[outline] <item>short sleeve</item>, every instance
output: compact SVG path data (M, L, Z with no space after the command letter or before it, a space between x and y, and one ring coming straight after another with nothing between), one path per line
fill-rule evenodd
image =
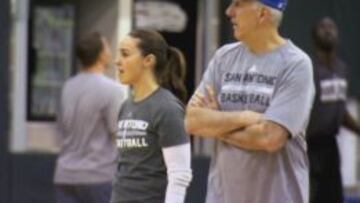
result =
M189 142L189 137L185 130L184 121L184 111L183 106L178 103L173 102L168 104L161 109L161 114L160 112L159 117L157 120L157 128L159 139L159 143L162 148L174 146L184 144Z
M288 130L292 138L300 135L305 136L306 128L308 124L311 110L315 93L312 64L310 58L305 57L292 64L279 79L277 88L270 104L265 113L265 119L272 121L284 127Z
M199 85L196 90L196 92L199 92L205 95L206 95L207 91L206 90L206 86L209 85L214 88L217 93L220 91L220 77L219 71L220 63L218 57L219 59L219 53L218 51L210 61L202 77L202 79Z

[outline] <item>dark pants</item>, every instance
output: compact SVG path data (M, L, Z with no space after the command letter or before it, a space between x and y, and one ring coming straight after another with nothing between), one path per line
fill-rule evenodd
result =
M110 183L105 183L101 184L91 184L65 185L59 184L55 185L56 195L56 202L59 203L109 203L110 201L111 192L112 188L112 184Z
M310 165L310 203L343 203L343 190L340 167L341 165L339 152L335 136L328 136L323 140L308 140L308 154Z

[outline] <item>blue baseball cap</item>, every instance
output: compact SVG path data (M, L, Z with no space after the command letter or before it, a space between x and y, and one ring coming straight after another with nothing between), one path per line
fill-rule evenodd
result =
M260 0L258 1L270 7L281 11L285 11L287 4L287 0Z

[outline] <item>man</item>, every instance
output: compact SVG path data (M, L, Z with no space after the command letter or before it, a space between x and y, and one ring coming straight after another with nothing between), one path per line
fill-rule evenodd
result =
M104 76L104 72L109 63L111 56L109 46L104 37L97 33L92 33L80 40L76 49L77 55L82 64L81 72L66 82L63 88L60 104L60 111L58 119L58 124L62 149L59 155L55 174L56 198L58 203L109 203L111 192L111 183L115 173L117 152L114 140L117 129L117 118L124 96L121 86L116 82Z
M239 42L227 45L219 49L211 61L199 87L189 103L185 123L189 133L197 135L216 139L216 148L212 161L208 184L207 203L308 203L308 163L306 153L305 130L307 126L314 95L314 89L311 59L289 40L284 39L279 35L278 30L286 4L286 0L234 0L226 11L232 22L235 37Z
M320 20L313 29L313 39L315 47L314 72L316 92L315 100L307 133L308 153L310 164L310 177L311 193L310 197L311 203L327 202L338 203L343 203L342 183L340 169L340 157L337 144L336 137L341 126L346 127L360 136L360 127L349 114L346 108L347 82L346 74L347 70L346 66L342 60L337 56L337 47L339 42L337 25L331 18L325 17Z

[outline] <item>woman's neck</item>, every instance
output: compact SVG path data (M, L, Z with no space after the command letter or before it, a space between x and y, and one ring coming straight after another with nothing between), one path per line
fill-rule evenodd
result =
M132 85L132 89L133 89L132 93L134 101L137 102L141 101L147 98L148 97L159 88L159 84L156 83L155 80L149 78L146 78L142 79L138 82L137 83Z

